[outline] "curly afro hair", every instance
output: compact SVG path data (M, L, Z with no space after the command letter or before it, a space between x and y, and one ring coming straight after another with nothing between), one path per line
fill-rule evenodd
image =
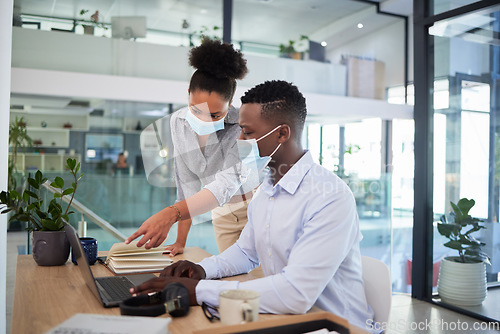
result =
M307 115L306 102L305 98L295 85L285 81L276 80L267 81L252 88L245 93L241 98L242 104L255 103L261 104L261 117L265 119L270 120L277 125L285 123L291 126L294 131L295 138L300 140L305 121Z
M220 41L205 38L200 46L191 49L189 57L189 64L196 69L190 81L189 91L192 92L199 90L211 92L214 91L220 94L228 101L232 100L236 87L236 79L242 79L248 71L245 60L241 52L233 48L232 44L224 43Z

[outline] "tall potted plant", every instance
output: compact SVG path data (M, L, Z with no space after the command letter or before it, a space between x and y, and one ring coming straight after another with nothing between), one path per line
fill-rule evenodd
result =
M450 240L443 245L458 252L458 256L449 256L444 258L441 264L438 281L438 292L440 297L443 302L462 306L467 306L480 305L486 297L487 292L486 287L486 270L485 263L489 263L489 258L481 249L485 244L475 239L472 234L485 228L481 223L483 221L469 215L469 211L476 204L473 199L462 198L456 203L450 202L453 211L448 216L444 215L441 217L441 221L437 226L439 233Z
M17 189L18 183L16 177L17 171L17 163L18 153L21 148L27 147L31 147L33 143L31 138L27 133L26 123L23 116L20 118L16 117L15 121L11 122L9 126L9 145L11 148L11 156L8 162L8 190L13 190Z
M24 189L24 183L25 181L24 174L20 173L17 168L18 162L18 152L23 148L32 146L33 142L27 132L26 123L23 117L20 118L16 117L14 121L9 124L9 139L10 153L8 161L8 190L15 190L21 194ZM22 230L24 227L22 222L14 220L9 223L9 230Z
M12 211L14 213L10 220L16 219L20 221L24 221L28 223L28 230L33 231L33 257L37 264L43 266L52 266L64 264L67 260L69 255L70 247L64 231L64 221L68 221L70 216L73 212L69 210L77 189L78 182L84 174L80 172L80 163L77 164L76 159L68 159L65 168L69 170L73 178L72 187L65 187L65 181L58 175L50 185L58 190L54 193L53 198L49 203L44 205L41 192L42 186L47 180L39 169L35 174L33 178L28 178L28 183L32 189L27 189L21 194L15 190L2 191L0 194L0 213L4 214ZM65 209L63 209L63 197L71 195L69 203Z

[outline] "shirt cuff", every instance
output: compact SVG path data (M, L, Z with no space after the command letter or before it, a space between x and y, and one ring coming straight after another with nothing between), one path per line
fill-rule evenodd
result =
M201 266L202 266L205 271L206 276L205 279L208 279L219 278L218 274L218 270L214 257L215 257L213 254L212 256L204 259L198 263L197 264Z
M216 307L220 306L219 305L219 296L220 292L227 290L234 289L238 289L240 281L224 281L204 280L200 280L196 286L195 290L197 302L200 306L204 302Z

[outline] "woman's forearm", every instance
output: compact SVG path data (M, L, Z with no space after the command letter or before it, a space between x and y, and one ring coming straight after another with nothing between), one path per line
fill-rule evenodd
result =
M210 211L215 208L219 206L219 204L216 198L208 189L203 189L191 197L179 202L174 205L180 212L180 220L184 220Z

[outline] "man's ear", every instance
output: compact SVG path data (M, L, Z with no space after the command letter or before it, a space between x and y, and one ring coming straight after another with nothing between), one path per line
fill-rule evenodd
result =
M287 124L283 124L281 128L279 130L279 143L284 143L290 139L291 135L291 129L289 125Z

